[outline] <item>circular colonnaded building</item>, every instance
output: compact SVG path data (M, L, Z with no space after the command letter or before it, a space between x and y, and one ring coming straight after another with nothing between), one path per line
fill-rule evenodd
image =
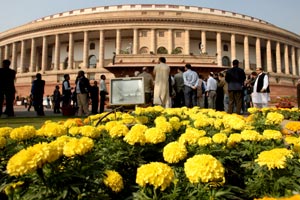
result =
M79 70L84 70L90 80L99 80L102 73L106 75L108 88L110 78L132 76L136 70L141 71L142 67L147 66L152 69L162 55L166 57L167 63L171 68L171 73L175 75L177 67L181 67L189 62L197 72L206 75L211 71L219 72L231 67L232 60L239 59L241 68L249 75L256 67L261 67L270 74L271 96L296 95L296 84L299 77L300 59L300 35L288 31L260 19L242 14L209 8L179 5L143 5L121 5L85 8L56 14L39 19L23 25L0 33L0 60L11 59L11 67L17 71L16 87L18 96L29 96L31 84L37 72L41 73L46 83L46 90L45 95L52 95L55 85L62 83L64 74L70 74L72 85Z

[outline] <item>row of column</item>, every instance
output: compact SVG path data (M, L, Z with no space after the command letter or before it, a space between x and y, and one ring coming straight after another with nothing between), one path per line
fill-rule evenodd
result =
M37 58L36 57L37 53L36 38L31 38L31 48L30 57L29 72L33 72L38 71L36 62ZM83 68L88 68L89 59L89 35L88 31L84 31L83 50ZM43 35L42 47L41 70L42 72L46 71L48 55L48 37ZM72 69L74 62L74 33L69 33L68 69ZM216 32L216 47L217 51L216 54L218 66L222 66L222 32ZM292 74L296 75L297 68L296 63L300 64L300 50L292 46L291 49ZM55 37L55 41L54 70L58 70L60 63L60 37L58 33ZM103 68L104 60L104 30L99 30L99 66ZM246 34L244 37L244 61L245 71L250 70L249 47L249 39ZM266 62L268 72L273 72L272 64L271 40L268 39L266 43ZM255 48L256 50L256 67L262 67L261 54L261 38L256 38ZM289 48L288 44L284 44L284 57L285 73L290 74ZM280 42L276 42L276 69L277 73L282 73L281 64L281 59ZM185 29L184 36L184 54L189 55L190 51L190 31ZM25 72L24 68L25 54L26 51L25 46L25 40L21 40L21 47L20 60L21 72ZM133 47L132 54L138 54L138 29L133 29ZM12 45L12 68L17 69L17 44L15 41ZM236 59L236 35L231 33L231 58L232 60ZM151 29L150 34L150 51L154 52L156 51L156 47L155 43L156 39L155 29ZM116 29L116 55L120 54L121 46L121 29ZM172 53L173 47L173 33L172 29L168 29L168 52ZM207 48L206 31L201 31L201 40L202 52L207 52ZM4 48L4 59L9 59L9 43ZM0 56L3 56L3 50L0 46ZM298 56L296 59L296 50Z

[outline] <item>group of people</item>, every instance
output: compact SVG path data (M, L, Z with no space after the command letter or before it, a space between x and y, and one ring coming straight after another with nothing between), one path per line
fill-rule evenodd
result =
M153 104L168 107L180 107L185 106L189 108L196 106L203 108L210 108L230 113L238 113L236 114L246 113L248 107L255 107L260 108L267 107L270 99L269 92L270 94L268 74L263 72L262 68L257 68L246 80L246 75L243 69L239 67L239 61L235 59L232 63L232 68L222 72L216 73L210 72L206 78L196 72L190 64L186 64L184 68L178 68L177 72L174 76L170 75L170 68L166 63L166 59L162 56L159 60L159 64L155 66L153 71L154 79L154 85Z

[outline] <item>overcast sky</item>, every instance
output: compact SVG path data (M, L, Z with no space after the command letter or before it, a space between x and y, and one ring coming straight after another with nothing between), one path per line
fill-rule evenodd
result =
M1 11L0 12L0 32L25 24L32 21L46 16L76 9L110 5L133 4L172 4L205 7L224 10L247 15L266 21L272 24L300 35L300 0L172 0L132 0L128 1L122 0L0 0Z

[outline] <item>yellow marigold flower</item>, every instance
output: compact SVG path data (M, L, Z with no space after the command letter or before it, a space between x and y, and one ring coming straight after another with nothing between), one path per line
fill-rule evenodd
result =
M254 122L255 116L254 114L250 114L247 118L246 116L246 122L249 123L250 123Z
M111 188L111 190L115 192L119 192L124 188L123 179L121 175L117 172L112 170L106 170L105 172L106 176L103 181L106 186L110 188Z
M196 183L203 182L201 183L216 182L225 182L224 171L225 171L220 161L217 160L217 159L210 155L204 154L200 154L202 155L196 155L190 158L185 162L184 166L184 170L187 177L191 183Z
M64 135L68 134L67 133L67 128L63 125L61 125L55 122L48 122L50 123L46 123L41 129L41 132L38 132L43 135L41 136L54 137L58 137Z
M188 120L185 120L181 121L182 125L188 126L189 124L190 126L190 121Z
M253 130L243 130L241 133L242 139L246 141L261 141L262 137L262 135L260 135L257 131Z
M45 163L54 161L54 160L58 159L57 150L56 152L55 146L47 144L48 143L40 143L25 149L23 149L10 158L7 165L7 171L9 175L14 176L20 176L24 174L32 172L38 168L42 167Z
M5 137L0 136L0 149L4 148L6 145L6 141Z
M234 114L230 115L228 114L223 117L223 123L225 128L227 128L235 130L243 130L246 125L245 119L238 115Z
M181 127L182 125L179 118L177 117L171 117L169 120L169 121L172 126L174 130L178 131Z
M287 122L285 125L285 128L291 131L296 132L300 131L300 122L298 121L289 121L291 122Z
M127 136L125 135L127 134L129 130L127 126L123 124L119 123L118 122L115 126L110 129L109 134L112 138L117 137Z
M10 138L14 140L24 140L32 138L36 136L36 129L32 126L24 125L26 126L24 126L17 128L13 129L10 133Z
M260 109L254 107L250 107L249 109L248 107L248 111L250 114L254 114L260 111Z
M264 151L259 154L257 159L254 161L257 163L261 166L267 166L269 170L277 168L278 169L282 169L286 167L286 160L288 157L291 158L293 157L293 152L290 150L283 148L276 148L268 151Z
M100 132L97 128L92 126L86 125L87 126L82 126L81 129L81 134L84 136L92 138L97 138L99 137L101 133Z
M105 125L98 125L96 128L101 132L106 130Z
M300 200L300 195L299 194L295 194L297 195L294 195L290 197L279 198L281 199L279 200Z
M136 122L135 118L133 118L135 117L127 113L123 113L121 118L121 122L125 124L135 124Z
M214 143L220 144L228 142L227 141L227 135L223 133L218 133L214 135L213 135L212 139Z
M81 127L74 126L69 129L69 134L73 136L79 135L81 132Z
M185 133L182 134L179 138L179 142L183 144L195 144L197 143L199 138L205 135L207 133L203 130L199 130L195 128L189 127L187 128L186 129Z
M268 125L279 124L284 120L284 116L282 114L275 112L269 112L266 117L266 119L265 124Z
M160 129L165 133L170 133L173 129L172 125L170 124L172 123L166 122L160 121L162 122L157 122L156 127L156 128Z
M212 144L212 138L210 137L200 137L198 140L198 145L201 146L207 146L211 144Z
M140 124L145 124L149 122L149 121L148 117L144 116L137 116L136 118L136 122Z
M264 197L262 198L257 199L255 197L254 200L279 200L277 198L267 197Z
M231 134L230 135L228 138L228 141L227 142L228 146L234 146L236 144L241 142L242 141L242 137L241 134L235 133Z
M155 112L163 112L164 111L164 107L160 106L154 106L153 108Z
M119 124L121 123L117 121L110 121L106 123L105 126L106 130L109 131L114 127L118 125Z
M150 162L152 163L143 165L137 169L136 182L139 186L144 187L149 184L150 185L154 186L155 188L156 189L160 187L161 191L165 190L171 183L174 177L174 173L171 167L166 164L158 162Z
M216 119L214 122L214 126L215 128L220 130L221 129L223 124L223 120L221 119Z
M83 126L83 123L81 119L79 118L72 118L74 119L69 119L65 121L64 125L65 127L70 128L74 126Z
M8 137L13 129L14 128L8 127L1 127L0 130L0 137Z
M146 141L147 143L156 144L160 143L165 141L166 137L166 135L161 129L153 127L154 128L150 128L145 131L145 135Z
M195 129L196 128L200 128L199 129L207 126L211 126L214 125L214 120L216 119L205 117L201 118L197 118L194 122Z
M159 116L155 118L157 119L154 120L154 122L157 126L158 123L167 122L167 119L163 116Z
M291 144L295 145L299 143L300 143L300 138L292 136L288 136L284 138L284 139L287 144Z
M79 139L75 138L70 139L70 141L66 143L63 149L63 154L68 157L72 157L76 155L83 155L90 151L93 148L94 144L93 140L91 138L85 137L83 137Z
M273 139L278 140L282 139L282 135L280 131L274 130L264 130L263 135L264 138L269 140Z
M145 132L148 128L147 126L139 124L135 124L126 135L124 138L124 142L125 140L128 144L133 145L137 143L144 145L146 142Z
M186 147L182 144L178 142L174 141L176 142L172 142L166 145L163 150L163 156L165 161L169 163L177 163L182 160L186 158L188 152L187 151Z

